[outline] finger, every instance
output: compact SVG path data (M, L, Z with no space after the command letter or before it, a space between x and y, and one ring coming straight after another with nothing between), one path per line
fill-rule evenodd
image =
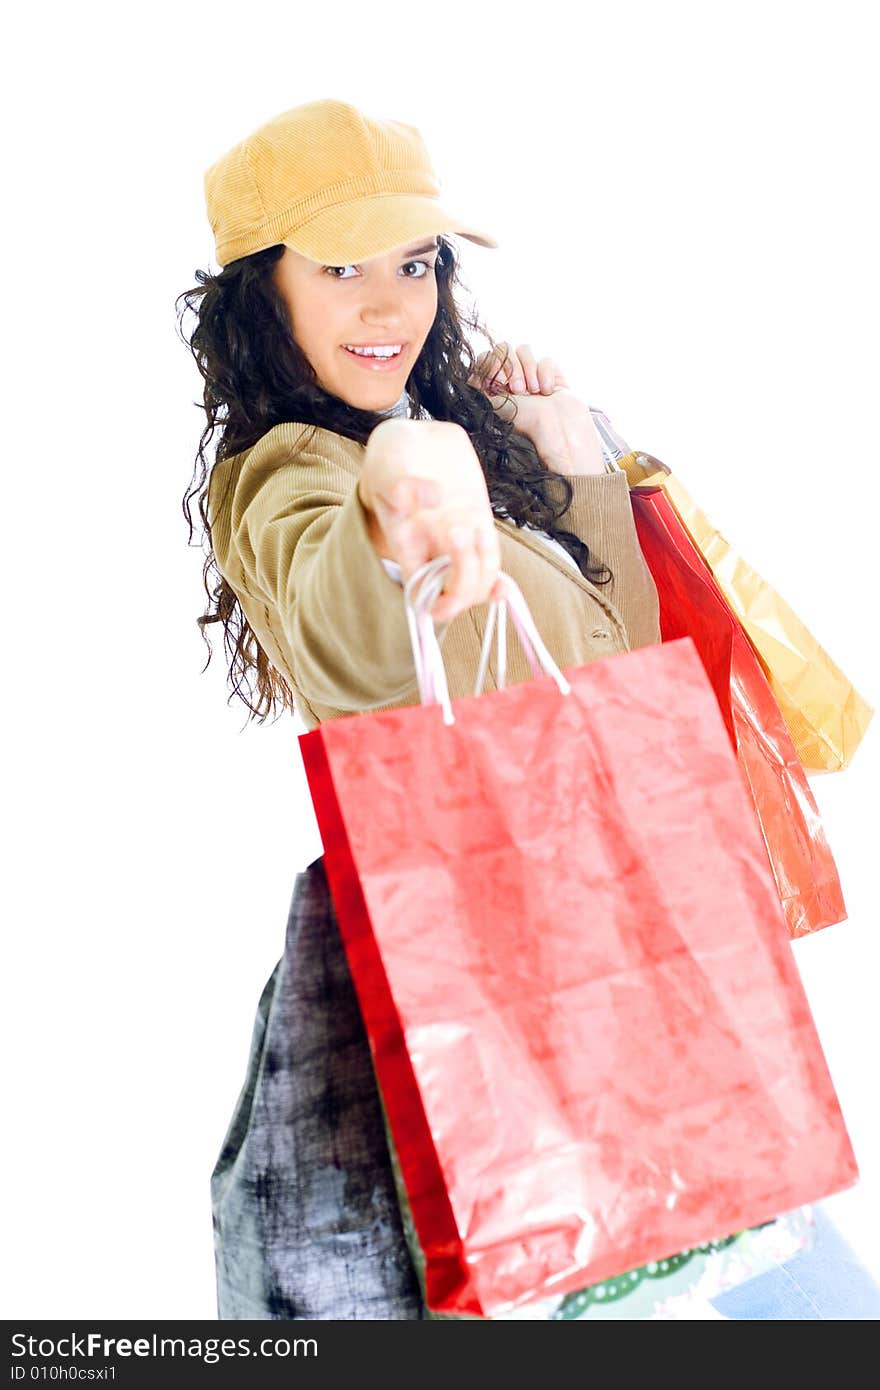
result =
M397 478L389 485L374 492L374 505L381 519L397 520L411 513L414 509L415 480L411 477L406 476Z
M441 596L441 613L454 618L473 602L473 592L478 576L477 555L475 551L473 530L463 524L452 528L449 534L449 552L452 557L452 566L447 570Z
M509 392L514 395L521 395L526 394L528 390L528 386L526 377L522 367L518 365L508 384Z
M468 383L487 392L502 387L507 383L510 375L510 359L508 345L501 343L479 356L473 373Z
M428 535L424 527L417 522L405 521L394 528L389 538L392 544L392 554L399 564L402 582L406 584L415 572L431 558L431 549Z
M468 383L478 389L482 388L495 370L495 355L494 350L481 353L477 356L473 370L468 379Z
M463 522L452 525L447 536L448 550L453 562L446 572L442 593L433 607L434 617L441 621L449 620L473 604L479 577L479 569L473 527Z
M496 344L493 350L493 354L501 371L508 375L512 365L513 351L509 343L503 341Z
M410 516L419 509L437 505L440 494L439 484L433 480L412 475L396 478L390 487L376 494L376 500L380 507L384 508L390 519L397 520Z
M498 357L498 363L491 386L498 392L515 393L524 389L520 379L520 366L515 352L506 343L501 345Z
M537 393L541 390L537 369L537 362L529 344L522 344L517 347L517 353L525 380L525 389L532 393Z
M483 386L484 391L489 395L504 393L509 391L509 377L506 370L499 370L492 376L486 380Z
M521 394L525 392L526 386L521 364L517 353L509 344L505 343L498 346L501 350L501 361L495 378L499 386L506 386L509 392L513 394Z
M438 506L442 497L442 490L438 481L420 478L417 482L417 505L418 509L429 509Z
M509 389L512 394L525 394L528 388L524 369L520 360L518 353L513 353L513 363L508 384Z
M559 378L561 374L557 365L552 358L546 357L539 362L537 369L542 394L551 394L559 384Z
M490 601L497 586L498 575L500 568L500 545L493 525L481 528L477 534L477 553L480 564L480 592L486 596L484 601Z

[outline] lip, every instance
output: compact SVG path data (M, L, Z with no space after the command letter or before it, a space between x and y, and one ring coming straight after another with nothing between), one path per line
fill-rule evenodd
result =
M378 373L388 373L399 369L403 362L408 348L408 342L400 342L401 351L393 358L389 360L383 360L360 356L349 351L344 345L340 345L340 351L344 352L348 360L360 365L363 369ZM355 345L366 347L375 347L394 346L398 340L389 340L385 342L378 342Z

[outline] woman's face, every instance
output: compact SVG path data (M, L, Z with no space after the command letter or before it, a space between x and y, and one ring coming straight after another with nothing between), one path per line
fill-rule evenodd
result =
M437 257L437 238L429 236L353 265L338 267L323 266L286 247L275 269L275 282L288 308L294 338L313 367L322 388L352 406L373 411L387 410L398 401L436 316L438 297L434 267ZM389 344L401 349L391 361L356 355L349 348Z

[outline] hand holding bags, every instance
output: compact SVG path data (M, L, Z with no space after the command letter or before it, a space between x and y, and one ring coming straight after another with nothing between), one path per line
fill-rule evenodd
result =
M791 951L760 832L711 686L689 637L559 672L522 610L535 680L449 703L441 665L418 673L422 699L439 696L444 709L426 704L334 719L299 738L324 845L326 870L425 1264L426 1301L437 1312L486 1317L557 1295L767 1220L854 1182L856 1165ZM414 625L424 640L431 621L422 613Z

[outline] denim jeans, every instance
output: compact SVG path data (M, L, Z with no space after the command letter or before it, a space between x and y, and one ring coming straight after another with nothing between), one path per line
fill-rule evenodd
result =
M800 1253L788 1262L712 1299L712 1307L732 1320L877 1320L880 1316L880 1288L844 1240L820 1204L813 1207L815 1223L815 1241L812 1249Z

